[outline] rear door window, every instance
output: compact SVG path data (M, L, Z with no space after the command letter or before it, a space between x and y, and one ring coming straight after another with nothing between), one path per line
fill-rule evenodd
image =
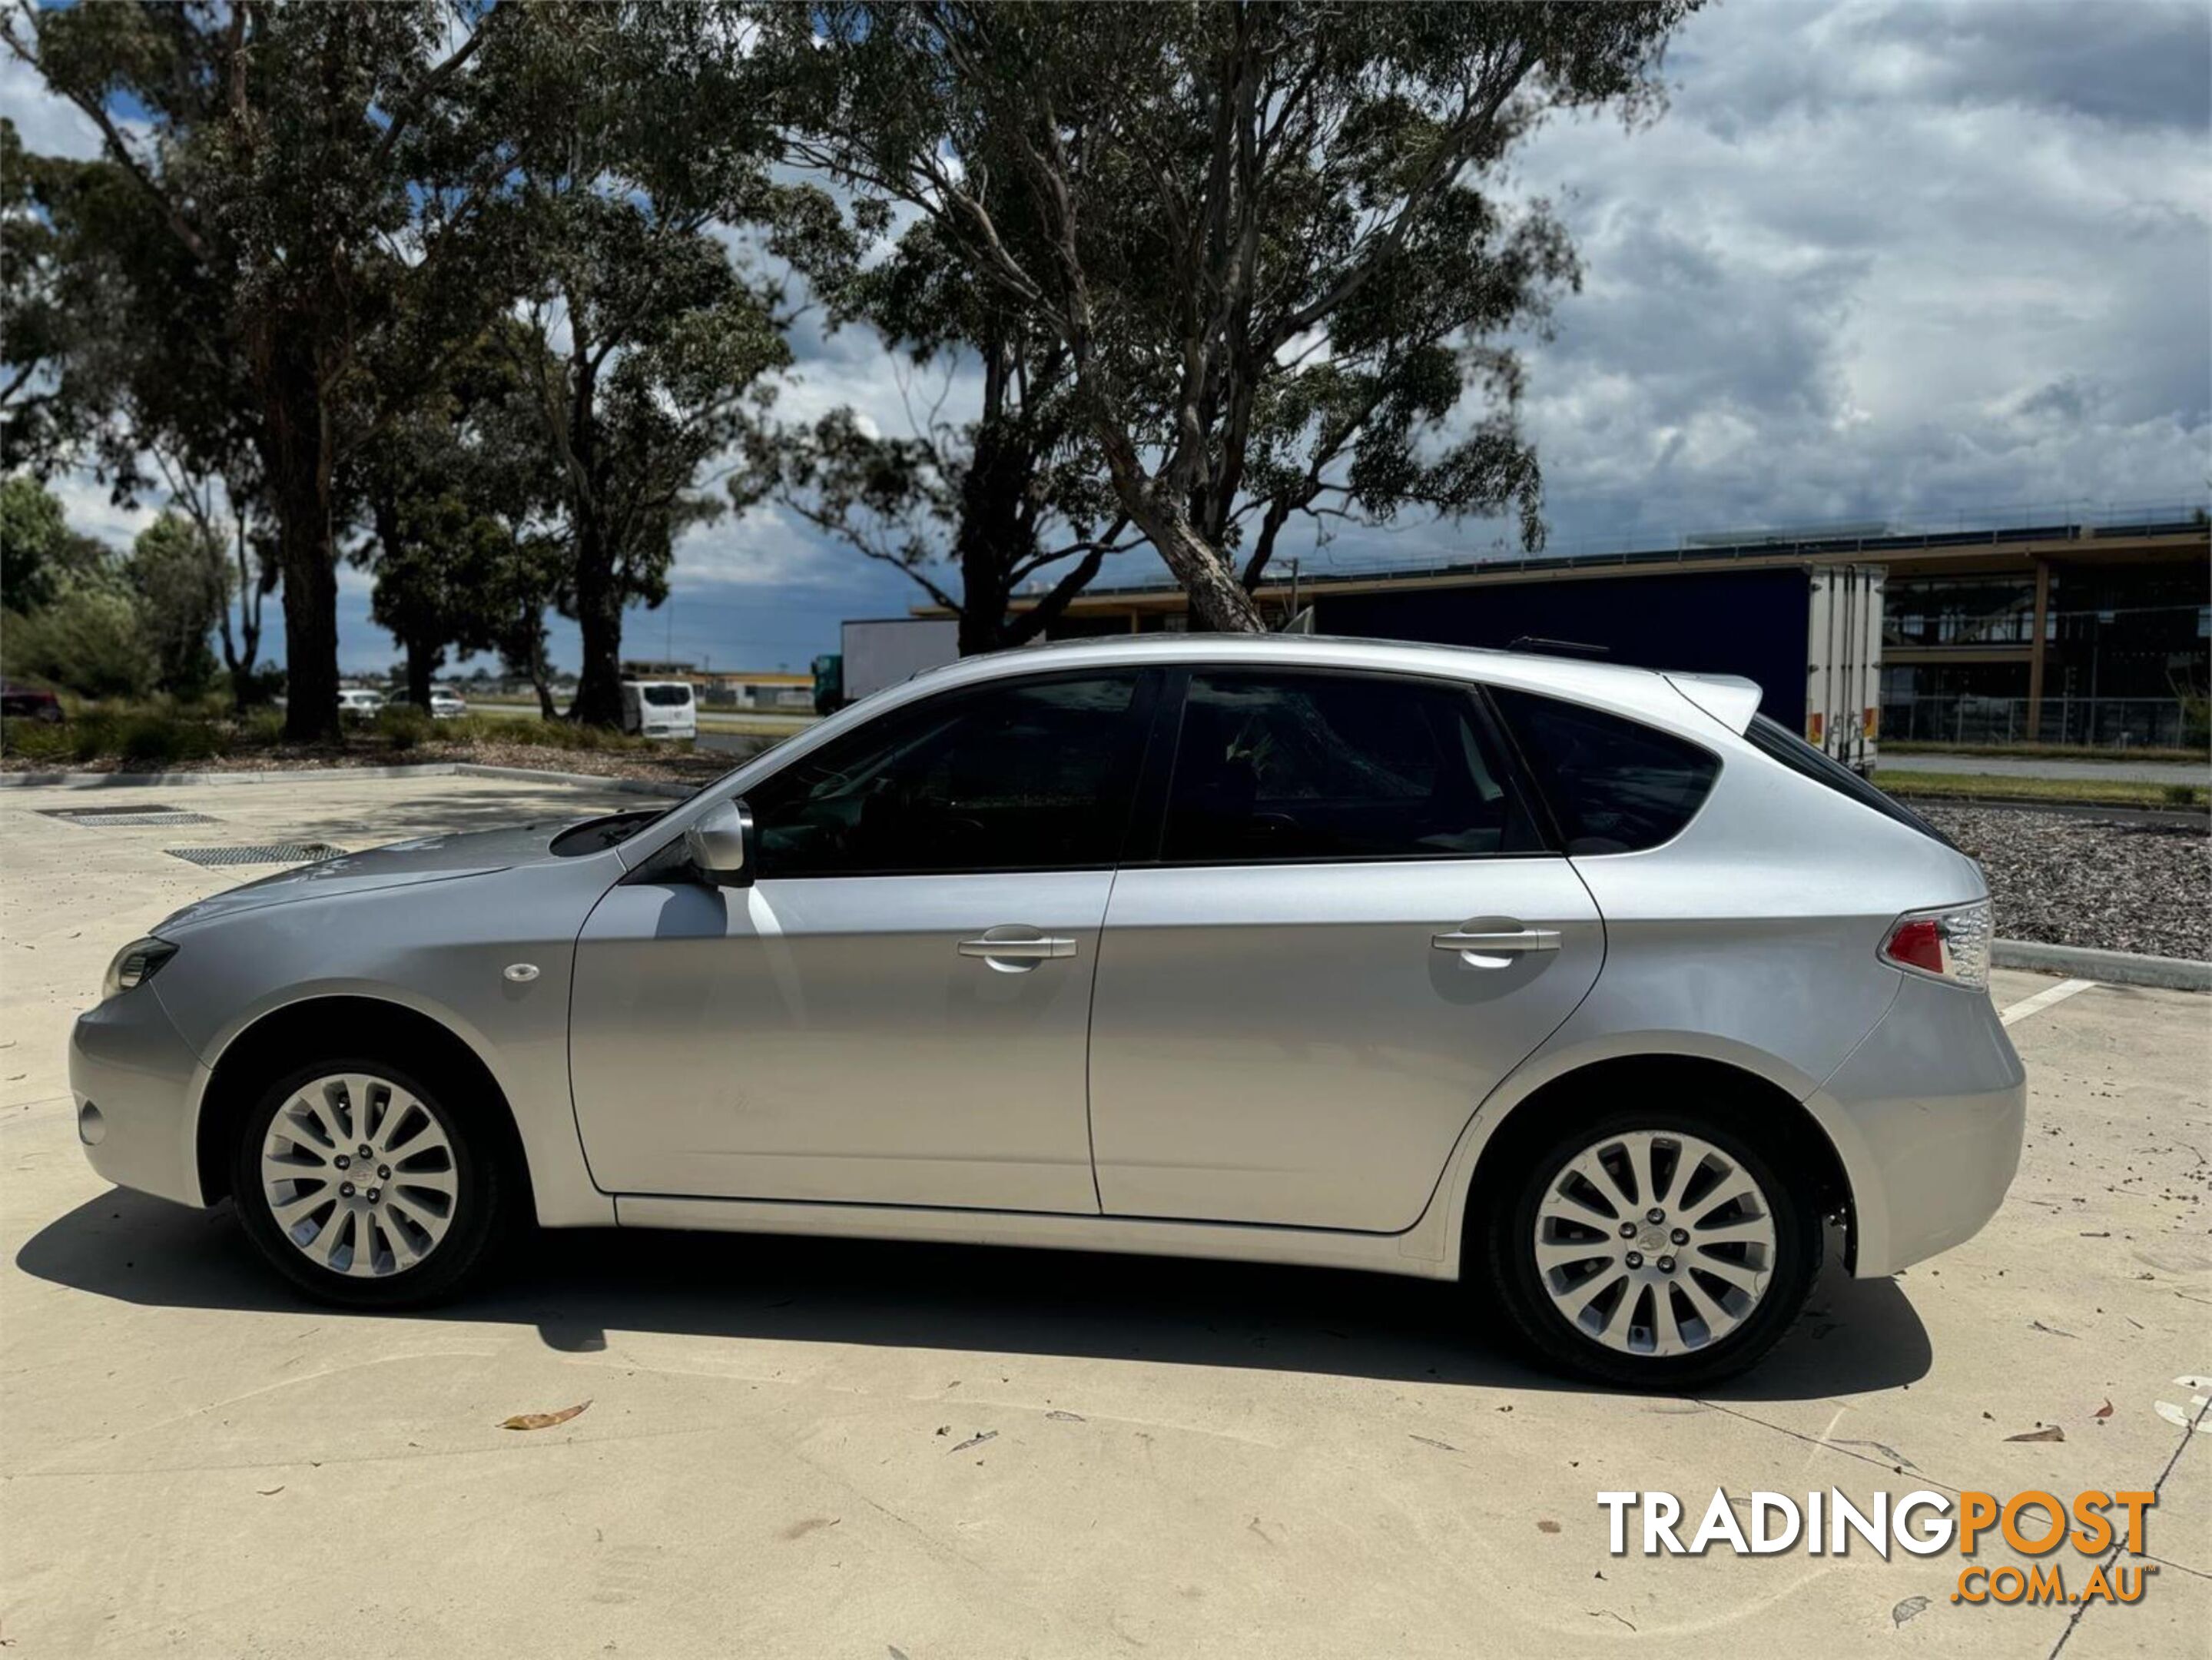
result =
M1553 807L1569 854L1589 855L1641 850L1664 843L1680 833L1702 806L1720 769L1717 757L1696 745L1627 719L1571 702L1521 690L1493 688L1491 693Z
M1474 689L1448 683L1369 676L1255 671L1200 671L1189 679L1159 854L1165 863L1199 864L1472 857L1540 850L1534 824L1489 737Z

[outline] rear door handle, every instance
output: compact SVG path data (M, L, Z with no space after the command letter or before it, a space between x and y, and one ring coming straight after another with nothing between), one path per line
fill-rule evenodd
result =
M1558 951L1560 947L1560 935L1558 930L1527 927L1497 931L1451 930L1432 935L1432 948L1457 953L1467 966L1480 968L1503 968L1510 965L1517 956L1532 952Z
M1014 926L1004 925L987 930L982 936L957 941L957 951L963 957L979 958L1011 971L1028 971L1042 961L1073 958L1078 942L1073 938L1043 935L1025 928L1017 933Z

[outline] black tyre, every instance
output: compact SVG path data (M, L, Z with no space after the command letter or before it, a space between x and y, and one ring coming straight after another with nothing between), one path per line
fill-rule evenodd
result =
M355 1308L396 1308L422 1304L449 1295L482 1266L503 1224L511 1184L489 1138L439 1084L378 1058L356 1055L299 1066L271 1081L245 1116L234 1153L231 1190L246 1232L278 1271L321 1300Z
M1799 1316L1821 1264L1823 1220L1803 1177L1733 1116L1672 1110L1614 1111L1578 1120L1516 1150L1510 1174L1487 1189L1480 1237L1498 1300L1515 1326L1550 1365L1581 1377L1630 1387L1674 1391L1708 1384L1754 1365Z

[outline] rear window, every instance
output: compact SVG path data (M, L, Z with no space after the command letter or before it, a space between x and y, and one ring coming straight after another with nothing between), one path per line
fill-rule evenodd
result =
M1771 719L1762 714L1755 716L1744 735L1754 747L1786 767L1948 846L1954 845L1943 833L1855 772Z
M643 689L644 702L657 707L678 707L690 704L692 701L690 688L686 685L648 685Z
M1693 744L1626 719L1556 699L1517 690L1493 689L1492 696L1510 725L1532 770L1552 803L1569 854L1584 855L1637 851L1670 841L1701 807L1720 769L1717 757Z

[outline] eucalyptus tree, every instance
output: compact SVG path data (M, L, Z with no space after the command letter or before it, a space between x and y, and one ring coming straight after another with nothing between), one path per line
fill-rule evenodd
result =
M1576 274L1568 240L1540 202L1509 200L1498 181L1514 146L1550 112L1610 105L1637 116L1655 106L1660 53L1691 0L1518 5L1295 3L1048 4L834 0L768 10L764 52L793 89L785 106L790 158L925 217L960 255L963 270L1066 349L1081 419L1118 502L1187 590L1195 621L1218 629L1261 626L1247 586L1287 519L1298 513L1387 518L1410 504L1451 513L1518 509L1527 537L1539 536L1540 472L1515 416L1521 372L1503 335L1541 320L1549 294Z
M69 280L64 234L52 222L46 202L79 172L82 164L26 154L15 123L0 116L0 470L47 475L69 459L82 441L82 404L69 396L62 383L64 367L87 337L95 291Z
M728 6L638 2L631 4L550 3L532 8L530 27L492 45L486 61L501 88L501 119L523 138L514 165L519 246L529 272L516 362L531 375L544 440L562 481L571 576L563 598L580 631L582 659L573 717L597 725L619 722L622 619L627 605L662 603L677 537L727 505L701 475L731 453L773 394L769 376L788 362L786 296L756 252L799 252L842 231L835 206L819 191L779 182L769 172L769 134L741 46L744 19Z
M453 358L441 385L380 429L365 447L354 476L367 534L351 552L355 562L374 571L370 619L392 632L402 648L408 699L428 710L434 677L451 648L467 652L499 649L517 627L514 562L531 538L531 569L541 563L535 551L549 539L541 524L558 506L560 477L544 451L520 325L503 319ZM533 618L542 657L544 609L558 589L544 585Z
M208 642L229 599L230 572L227 548L187 514L173 508L161 513L136 537L122 570L137 601L142 634L153 660L155 685L163 690L190 696L205 690L217 667Z
M1111 556L1134 544L1078 415L1067 350L994 288L969 281L958 254L927 218L913 221L878 260L862 261L842 246L831 268L807 271L836 325L867 325L921 375L943 374L945 393L919 408L907 397L908 432L882 433L845 406L804 425L762 426L750 447L750 465L731 486L741 502L766 496L870 557L897 568L957 618L959 650L965 655L1024 644L1044 633ZM885 226L886 216L865 202L854 217L862 237ZM1018 611L1012 605L1017 593L1035 582L1042 590ZM963 408L948 417L945 404L957 395Z
M202 378L177 380L234 400L229 411L254 457L283 569L291 737L316 738L337 730L336 562L349 508L346 477L366 441L437 381L447 353L475 336L506 295L495 261L512 240L478 234L503 203L513 161L508 135L476 117L480 48L518 24L520 8L422 0L269 5L246 0L119 3L43 9L21 3L5 24L4 45L88 118L102 136L105 178L88 204L88 223L126 297L125 330L173 365L197 365Z

